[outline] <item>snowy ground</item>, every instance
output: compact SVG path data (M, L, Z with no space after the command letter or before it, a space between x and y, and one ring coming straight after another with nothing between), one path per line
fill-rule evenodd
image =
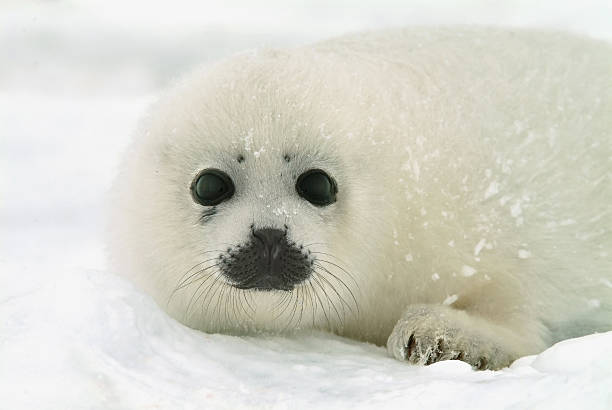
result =
M288 338L272 337L241 338L197 333L169 319L149 298L106 270L102 237L105 196L122 149L144 108L173 77L198 63L254 46L299 44L353 30L417 23L478 23L565 28L612 40L612 5L608 2L492 2L476 1L352 2L350 8L317 0L306 5L277 2L256 9L237 2L222 8L193 1L168 2L165 8L143 0L113 3L92 0L44 2L3 1L0 10L0 409L136 409L361 407L410 408L569 408L612 409L612 332L563 342L535 357L520 358L511 368L496 372L474 372L462 362L442 362L426 368L412 367L388 358L384 349L324 334Z

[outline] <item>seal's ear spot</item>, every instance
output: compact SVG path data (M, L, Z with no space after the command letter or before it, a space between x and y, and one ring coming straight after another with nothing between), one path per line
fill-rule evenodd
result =
M336 202L336 194L338 190L335 180L324 171L319 169L311 169L300 175L296 183L296 190L300 196L316 206L326 206Z
M289 154L285 154L284 157L283 157L286 162L290 162L291 160L291 158Z
M240 163L244 162L245 158L241 153L239 156L238 154L237 161L239 163Z

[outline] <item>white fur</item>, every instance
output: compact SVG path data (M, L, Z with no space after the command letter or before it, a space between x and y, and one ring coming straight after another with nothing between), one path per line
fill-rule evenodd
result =
M489 343L481 352L496 368L521 355L537 352L558 338L612 327L611 211L612 50L607 44L560 33L485 29L444 28L383 31L349 36L302 48L246 53L197 71L176 86L151 110L125 159L115 189L111 247L118 270L150 293L172 316L197 329L235 333L315 327L383 345L397 323L389 352L402 359L413 327L468 342L449 348L454 352ZM246 240L252 223L259 227L289 227L290 238L318 253L325 270L290 294L239 290L226 285L214 267L198 273L198 267L211 266L221 250ZM235 180L235 197L217 206L217 214L200 223L203 207L192 200L189 188L196 173L207 167L221 168ZM295 178L310 167L327 170L338 182L338 202L326 208L313 207L295 193ZM194 272L193 283L175 291L180 281ZM465 336L447 330L454 326ZM425 355L412 361L427 362Z

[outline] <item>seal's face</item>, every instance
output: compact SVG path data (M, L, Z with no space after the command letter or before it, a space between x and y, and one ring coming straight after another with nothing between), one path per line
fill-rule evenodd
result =
M241 64L233 64L186 82L154 107L125 164L125 168L116 186L121 213L115 217L118 249L114 253L122 258L122 268L133 273L132 278L176 318L194 327L209 331L292 328L304 323L317 327L337 328L357 313L360 287L366 286L360 273L369 262L377 244L376 233L387 227L377 222L375 203L377 184L369 180L371 173L363 172L362 150L348 146L345 137L355 131L351 126L355 119L343 115L343 107L348 103L321 86L314 88L312 79L299 80L300 70L287 71L293 81L285 82L267 75L274 67L254 67L240 72ZM327 94L330 103L319 103Z
M247 239L242 242L227 248L226 252L221 253L217 262L220 273L234 286L240 289L271 290L291 291L295 285L303 282L310 277L316 260L310 250L288 238L289 225L284 223L281 230L275 227L257 227L252 222ZM231 200L235 193L235 188L232 178L224 172L217 169L205 169L197 175L191 186L192 199L202 206L202 222L216 214L214 207L224 202ZM295 193L308 202L319 207L328 206L336 202L337 186L335 180L324 171L319 169L311 169L300 175L295 185ZM243 162L245 157L240 154L238 161ZM290 157L285 154L285 161L290 162Z
M345 179L342 163L319 144L297 150L290 148L295 142L290 132L280 135L273 124L264 130L232 133L213 145L207 131L189 138L177 137L159 167L158 177L166 180L159 188L168 189L169 200L158 202L163 207L158 214L165 224L163 236L174 239L157 247L156 260L168 255L163 272L166 290L171 293L168 302L180 312L230 329L239 326L252 326L257 328L297 326L303 318L316 323L341 322L357 309L354 300L356 285L348 273L351 269L342 263L341 241L348 236L342 219L348 218L346 197L352 190L342 184Z

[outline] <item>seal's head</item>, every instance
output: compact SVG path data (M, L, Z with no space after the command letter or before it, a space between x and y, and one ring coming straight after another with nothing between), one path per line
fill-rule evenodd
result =
M350 147L351 130L345 127L360 119L344 118L345 100L325 84L325 67L307 70L289 56L269 51L263 55L242 55L194 74L167 94L150 112L126 157L116 184L113 246L118 270L138 283L175 317L190 326L209 331L234 331L308 326L338 328L359 310L360 267L366 266L376 240L375 193L382 185L369 181L368 173L361 173L363 151Z

